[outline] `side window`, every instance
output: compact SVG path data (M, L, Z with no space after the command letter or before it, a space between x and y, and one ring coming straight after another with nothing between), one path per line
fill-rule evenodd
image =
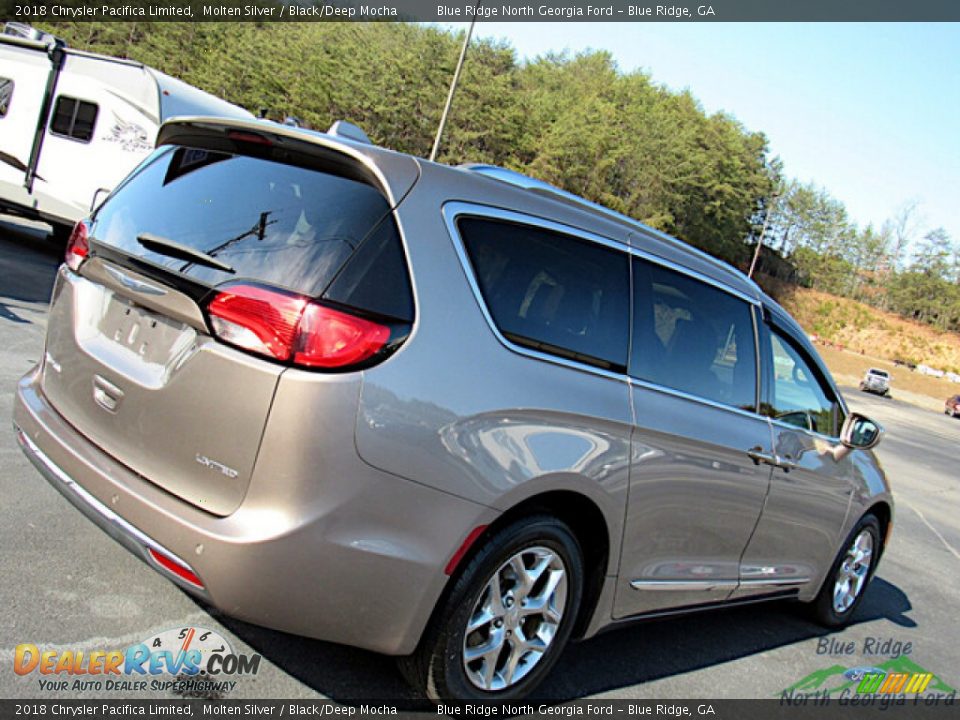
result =
M505 337L517 344L607 369L622 371L626 369L629 325L629 268L626 254L592 242L537 227L477 217L461 217L457 225L480 291L496 326Z
M630 373L637 378L717 402L752 411L756 410L757 374L755 334L749 304L713 286L687 276L634 258L635 297L634 318L634 340L631 354Z
M788 339L771 329L770 334L770 353L772 377L769 387L770 398L763 408L764 414L785 423L829 436L835 436L834 415L835 404L829 391L825 389L807 361Z
M84 142L89 142L92 138L99 108L96 104L61 95L57 98L50 127L52 133L64 136Z
M14 89L14 81L11 79L0 77L0 118L6 116L11 102Z

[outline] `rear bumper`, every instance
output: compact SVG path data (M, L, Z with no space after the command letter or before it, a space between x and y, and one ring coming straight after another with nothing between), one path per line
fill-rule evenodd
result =
M261 492L251 493L237 511L226 517L215 517L171 495L143 479L93 445L68 424L43 397L35 370L19 382L14 407L14 425L22 450L50 483L76 507L118 542L183 589L239 619L291 633L356 646L388 654L412 653L447 581L444 567L471 528L494 520L496 511L376 470L357 460L354 476L324 480L317 490L331 496L298 512L280 498L275 509L263 506ZM151 556L150 549L191 570L203 584L201 588L173 574Z

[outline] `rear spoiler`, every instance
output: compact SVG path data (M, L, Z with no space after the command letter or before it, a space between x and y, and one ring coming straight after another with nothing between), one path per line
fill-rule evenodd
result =
M180 145L225 152L236 152L242 144L248 151L257 147L276 149L328 161L336 165L347 175L360 175L359 179L377 187L394 208L403 199L420 177L420 165L414 158L380 148L360 140L346 137L342 132L333 135L279 124L265 120L251 120L235 118L195 117L177 117L165 122L158 131L156 145Z

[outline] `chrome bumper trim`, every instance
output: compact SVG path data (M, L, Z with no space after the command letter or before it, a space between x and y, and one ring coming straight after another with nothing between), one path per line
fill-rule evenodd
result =
M203 589L178 577L155 562L143 549L149 548L166 556L192 573L197 574L190 564L122 518L83 488L46 455L15 423L14 432L23 451L33 463L63 495L110 535L120 541L124 538L140 546L142 559L169 579L194 593L206 595ZM123 544L129 547L129 542Z

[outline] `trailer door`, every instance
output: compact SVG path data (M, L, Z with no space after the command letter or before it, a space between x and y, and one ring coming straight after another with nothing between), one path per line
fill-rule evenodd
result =
M51 62L45 51L38 46L0 42L0 198L21 203L26 196L24 185L25 175L42 105L44 90L51 67Z
M138 63L90 56L67 49L63 70L57 84L36 173L41 177L34 185L34 194L51 217L75 220L87 214L96 191L102 188L111 190L153 150L157 128L158 88L152 77Z

